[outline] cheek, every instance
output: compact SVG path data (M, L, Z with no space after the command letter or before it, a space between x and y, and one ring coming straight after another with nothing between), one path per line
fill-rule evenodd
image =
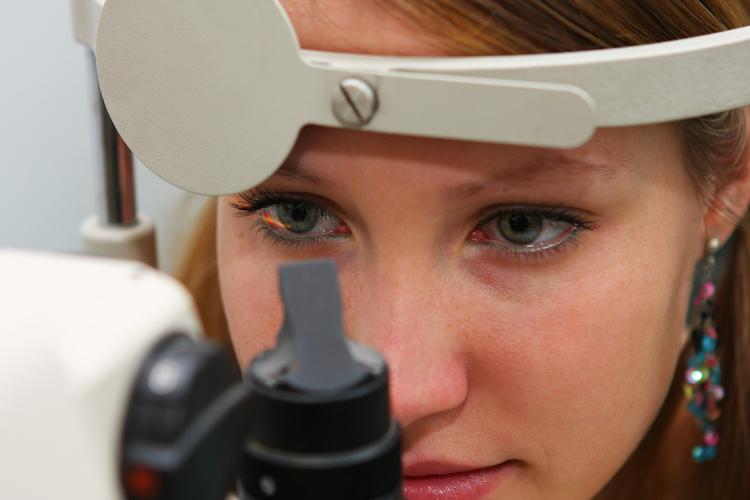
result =
M241 367L245 367L250 359L260 352L274 346L276 334L281 326L283 316L278 295L271 293L277 285L275 270L269 273L248 270L254 263L238 261L222 267L220 273L221 289L228 325L233 346Z
M487 312L474 323L484 334L468 333L478 340L473 348L475 390L480 390L491 404L486 413L501 416L528 438L541 457L555 465L544 481L553 490L576 484L595 492L619 469L644 436L659 411L670 385L682 344L683 323L692 268L692 252L681 243L692 235L680 227L693 227L688 224L635 237L630 233L598 235L610 245L581 245L576 265L557 272L558 278L516 280L516 300L504 302L499 311L495 287L474 305ZM509 287L507 272L502 279L499 288Z
M656 313L656 306L663 306L656 293L623 294L623 287L635 292L639 288L629 279L613 279L599 284L580 282L573 289L588 286L588 293L569 293L540 305L528 306L526 311L507 311L505 317L483 322L499 326L479 337L475 329L472 335L483 340L474 343L471 376L475 400L482 400L484 421L496 421L529 441L524 445L536 458L537 471L547 471L537 479L539 488L552 492L575 490L588 498L601 488L618 470L637 446L659 411L671 381L678 352L671 337L677 335L663 311Z
M234 349L241 367L245 366L254 355L275 345L275 338L283 320L283 316L278 289L277 263L265 261L254 252L250 251L249 238L250 231L229 214L223 214L227 209L220 204L217 231L217 253L222 300Z

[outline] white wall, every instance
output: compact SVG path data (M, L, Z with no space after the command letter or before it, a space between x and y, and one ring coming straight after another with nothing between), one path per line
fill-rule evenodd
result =
M97 211L96 169L98 165L98 135L93 76L87 49L73 41L69 0L0 0L0 246L43 249L58 251L80 251L78 226L86 216ZM141 165L136 166L139 211L149 214L157 222L160 261L166 270L172 269L182 234L192 225L184 213L194 213L201 201L166 184Z

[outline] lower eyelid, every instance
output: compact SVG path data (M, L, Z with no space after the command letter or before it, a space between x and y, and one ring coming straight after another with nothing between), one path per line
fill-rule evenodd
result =
M475 244L498 257L512 261L522 262L527 261L542 261L559 256L575 249L580 243L580 231L575 231L565 239L557 244L544 248L525 250L511 247L491 241L485 242L478 242Z
M529 259L538 260L542 260L553 257L571 250L578 245L581 234L587 231L586 228L570 223L572 227L569 233L561 237L559 241L546 245L540 245L536 248L526 248L522 246L491 239L482 241L470 240L475 245L486 249L487 250L513 260L524 260Z

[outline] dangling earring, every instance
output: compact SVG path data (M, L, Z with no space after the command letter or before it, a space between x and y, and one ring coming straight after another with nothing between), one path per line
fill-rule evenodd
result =
M697 418L703 433L703 443L692 449L693 460L700 463L712 460L716 457L719 440L719 434L716 428L716 423L721 413L718 403L724 398L724 390L721 384L721 369L717 351L718 345L718 336L714 318L714 298L716 287L712 279L712 274L716 261L716 256L720 243L716 237L708 241L706 254L702 263L701 285L694 303L694 316L691 337L691 346L690 355L687 362L686 381L683 388L688 402L688 409Z

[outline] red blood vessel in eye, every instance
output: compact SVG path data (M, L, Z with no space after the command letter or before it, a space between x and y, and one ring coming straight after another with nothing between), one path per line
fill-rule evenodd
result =
M488 239L484 232L479 229L475 229L471 234L469 238L472 241L479 242L483 242L488 240Z

